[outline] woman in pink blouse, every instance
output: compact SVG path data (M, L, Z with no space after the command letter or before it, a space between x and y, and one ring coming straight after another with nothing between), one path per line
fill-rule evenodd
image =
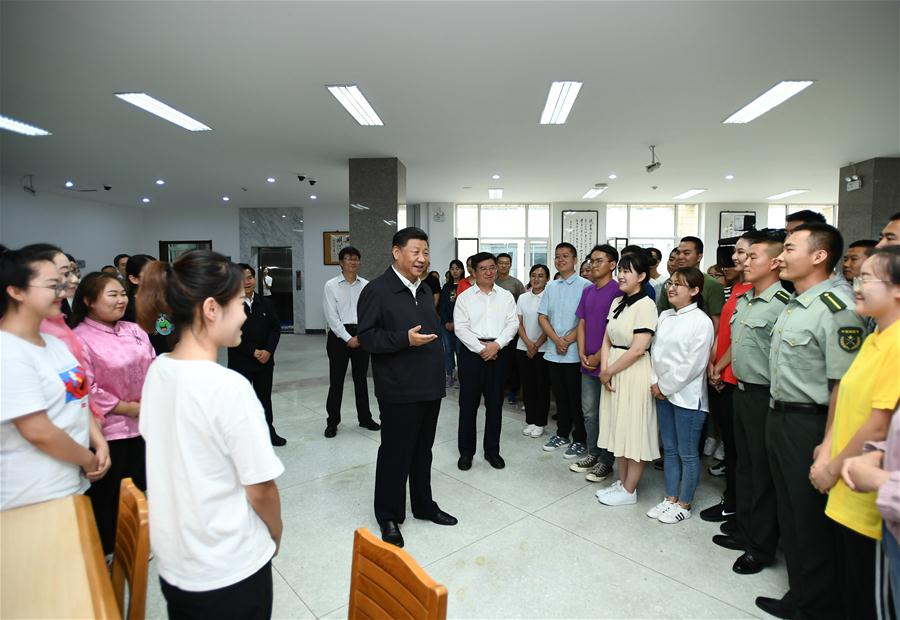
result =
M91 499L105 554L113 553L120 483L123 478L130 477L139 488L146 489L145 458L145 445L138 428L141 392L147 371L155 355L146 332L134 323L121 320L128 302L124 288L117 278L108 274L96 272L86 276L80 285L74 301L71 323L82 344L87 374L91 383L91 403L94 411L101 419L103 434L109 444L112 466L106 477L93 485L87 493Z

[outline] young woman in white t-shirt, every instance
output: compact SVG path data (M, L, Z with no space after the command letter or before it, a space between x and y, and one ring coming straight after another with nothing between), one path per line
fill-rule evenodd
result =
M280 499L275 480L285 469L273 450L263 410L249 382L239 374L216 363L219 349L239 345L245 316L241 268L212 251L192 251L181 256L174 263L152 262L143 269L136 299L138 322L148 331L163 311L173 323L178 340L172 352L160 355L148 370L141 395L140 432L146 443L147 480L150 503L150 540L157 560L162 590L171 618L270 618L272 611L271 560L277 552L282 533Z
M547 339L538 322L538 308L545 288L550 278L549 268L544 264L533 265L530 271L530 289L520 296L517 302L517 313L519 317L518 341L516 356L522 386L527 423L522 432L526 436L536 438L542 436L547 423L550 398L549 371L544 358L544 345Z
M0 382L0 511L85 492L90 480L100 479L110 467L108 446L92 416L88 403L88 384L84 371L63 342L53 336L40 333L42 320L59 315L68 284L52 260L59 249L44 245L33 245L14 251L5 251L0 258Z

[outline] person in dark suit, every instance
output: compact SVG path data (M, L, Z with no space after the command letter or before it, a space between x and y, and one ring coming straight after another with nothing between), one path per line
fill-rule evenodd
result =
M272 445L281 447L287 443L286 439L278 435L273 425L272 392L274 365L274 353L280 338L280 325L273 303L269 298L256 294L256 286L257 282L254 269L249 264L242 263L238 264L243 273L243 283L245 295L244 310L247 317L241 328L242 334L240 345L228 348L228 366L249 380L264 410Z
M376 397L379 405L381 424L381 443L377 457L374 499L374 510L384 541L402 547L404 543L399 527L406 517L406 484L408 479L413 517L443 525L456 525L457 519L441 510L432 498L431 483L432 450L441 400L445 395L445 376L442 347L439 339L440 327L430 287L419 280L429 261L428 235L419 228L409 227L396 232L392 242L393 264L380 276L372 280L361 292L357 307L358 320L357 335L362 347L370 353Z

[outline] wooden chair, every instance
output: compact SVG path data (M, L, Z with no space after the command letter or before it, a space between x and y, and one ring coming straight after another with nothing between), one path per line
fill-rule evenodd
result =
M408 553L377 538L366 527L355 530L348 616L349 620L376 619L445 620L447 611L447 588L433 580Z
M130 620L143 620L145 613L149 556L149 527L147 502L144 493L139 490L130 477L121 480L114 557L112 569L112 582L117 604L123 618ZM129 585L129 599L127 613L124 607L124 593L126 580Z

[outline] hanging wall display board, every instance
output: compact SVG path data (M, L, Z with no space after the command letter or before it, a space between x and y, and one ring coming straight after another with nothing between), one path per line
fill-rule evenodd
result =
M598 211L562 211L562 240L575 246L580 261L587 257L592 249L598 242L598 228L599 216Z

